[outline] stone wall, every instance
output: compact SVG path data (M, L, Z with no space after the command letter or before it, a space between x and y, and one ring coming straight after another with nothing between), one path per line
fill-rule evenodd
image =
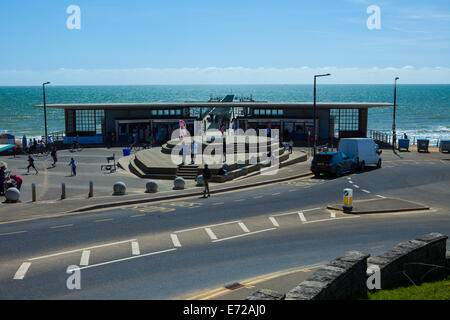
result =
M399 286L416 284L450 274L450 252L446 252L446 243L448 236L438 233L431 233L412 240L400 243L392 249L376 257L371 257L367 254L356 251L351 251L325 265L285 295L270 290L260 289L246 299L251 300L339 300L363 297L367 294L367 281L377 269L379 272L381 289L387 289Z
M339 300L350 299L355 296L360 296L366 294L366 281L367 259L370 255L356 251L351 251L346 253L342 256L330 262L316 272L286 294L286 300Z
M437 233L431 233L406 242L400 243L392 249L376 257L371 257L368 261L368 268L367 272L368 276L372 275L378 268L380 271L381 285L381 289L387 289L399 286L416 284L433 278L442 276L447 271L446 266L446 243L448 236Z

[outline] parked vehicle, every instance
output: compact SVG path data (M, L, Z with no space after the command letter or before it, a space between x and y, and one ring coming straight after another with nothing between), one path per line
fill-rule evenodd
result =
M354 157L350 157L344 153L340 152L322 152L316 154L311 163L311 170L317 178L321 173L330 174L334 175L338 177L347 172L354 172L356 168L356 160Z
M382 150L379 149L377 144L373 140L369 138L342 138L339 143L338 151L343 152L349 156L356 158L357 166L359 169L364 170L367 165L376 165L379 169L382 164L382 160L381 156Z
M450 152L450 140L441 140L439 150L441 153L446 152L444 151Z

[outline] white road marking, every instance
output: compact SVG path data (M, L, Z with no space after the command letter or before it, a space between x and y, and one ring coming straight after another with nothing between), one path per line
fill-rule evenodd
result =
M350 180L349 183L352 184L353 184L353 181Z
M137 239L129 239L131 240L127 240L99 245L86 248L83 248L69 251L54 253L56 254L51 254L33 258L27 260L31 261L41 259L58 256L59 255L61 255L73 253L85 250L88 250L98 248L115 245L133 241Z
M335 212L331 212L330 215L330 216L332 219L336 218L336 213Z
M387 197L385 197L381 195L376 195L377 197L385 199Z
M210 228L204 228L204 229L208 235L211 239L212 240L217 240L217 237Z
M173 251L177 250L176 248L172 248L172 249L163 250L161 251L144 254L130 257L114 260L97 264L83 267L80 268L80 270L97 267L114 263L125 261L138 258L164 253Z
M28 270L31 265L31 263L29 262L24 262L19 268L15 274L13 279L18 280L22 280L25 276Z
M238 223L242 230L247 233L250 232L249 230L243 222L240 222Z
M170 236L172 240L174 246L177 247L181 247L181 245L178 238L176 234L171 234Z
M80 261L80 266L85 266L89 265L90 251L91 250L84 250L82 253Z
M282 193L278 192L277 193L273 193L272 196L280 195Z
M361 188L357 185L354 185L355 188Z
M270 229L266 229L252 232L241 234L236 236L232 236L227 238L217 239L219 240L213 240L213 242L218 242L233 239L249 235L264 232L278 229L276 228L268 228Z
M303 211L299 211L298 213L299 217L302 222L306 222L307 221L303 213Z
M316 220L312 221L305 222L305 224L307 224L319 222L332 221L342 219L344 219L357 218L361 216L347 216L345 217L339 217L327 219Z
M239 220L235 221L233 221L222 223L210 225L198 227L187 229L186 229L175 231L175 233L179 233L191 231L202 229L209 227L211 227L223 225L237 223L241 221Z
M278 214L273 215L274 217L283 216L287 215L298 214L298 211L294 211L296 212L290 212ZM323 209L319 207L315 208L313 208L301 210L302 212L313 211Z
M361 190L366 193L372 193L370 191L363 189Z
M269 217L269 219L271 222L275 227L279 227L279 224L274 217Z
M133 241L131 242L132 248L132 255L140 255L139 243L137 241Z

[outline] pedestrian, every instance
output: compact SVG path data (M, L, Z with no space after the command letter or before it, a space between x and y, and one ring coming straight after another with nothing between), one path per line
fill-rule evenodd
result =
M22 148L23 152L26 152L27 148L27 139L25 135L24 135L22 139Z
M408 139L408 137L406 133L404 133L404 139Z
M34 168L36 172L36 176L38 173L38 171L35 166L34 163L35 160L33 159L31 155L29 155L28 158L28 163L29 163L27 167L27 174L29 174L29 170L30 168Z
M186 153L186 149L185 142L183 141L181 146L182 160L182 164L180 165L184 165L185 163Z
M51 156L53 160L53 162L52 166L55 167L56 165L57 159L57 155L56 146L53 146L51 153Z
M75 158L71 158L71 162L70 160L69 166L71 166L71 176L76 176L76 174L77 162L73 159Z
M0 168L0 195L4 195L5 191L4 189L5 177L6 166L4 165L3 164Z
M208 193L207 197L210 197L209 182L210 177L211 179L211 172L209 168L208 169L208 164L205 164L204 167L202 174L203 174L203 179L205 188L204 191L204 197L206 197L206 193Z
M48 150L52 150L54 143L52 136L51 135L48 139L47 144Z
M23 182L23 179L19 176L16 174L12 175L11 177L15 182L15 187L20 191L21 186Z
M32 151L35 152L36 152L37 148L37 144L38 145L36 140L37 139L33 138Z
M191 144L191 164L194 164L195 162L195 158L198 151L197 143L193 140Z
M289 152L291 155L293 150L293 146L294 144L292 138L289 142Z

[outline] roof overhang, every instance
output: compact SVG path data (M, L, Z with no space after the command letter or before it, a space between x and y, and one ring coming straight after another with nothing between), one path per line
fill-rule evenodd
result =
M129 109L159 109L193 107L199 107L210 108L215 107L220 108L239 107L262 108L273 108L296 109L306 109L313 108L313 102L231 102L229 103L223 102L155 102L153 103L93 103L71 104L50 104L46 105L46 108L72 110L84 110L88 109L93 110L99 109L106 110ZM389 103L355 102L321 102L316 104L316 108L321 109L347 109L352 108L363 109L385 107L392 107L394 104ZM36 105L35 108L43 108L43 105Z

